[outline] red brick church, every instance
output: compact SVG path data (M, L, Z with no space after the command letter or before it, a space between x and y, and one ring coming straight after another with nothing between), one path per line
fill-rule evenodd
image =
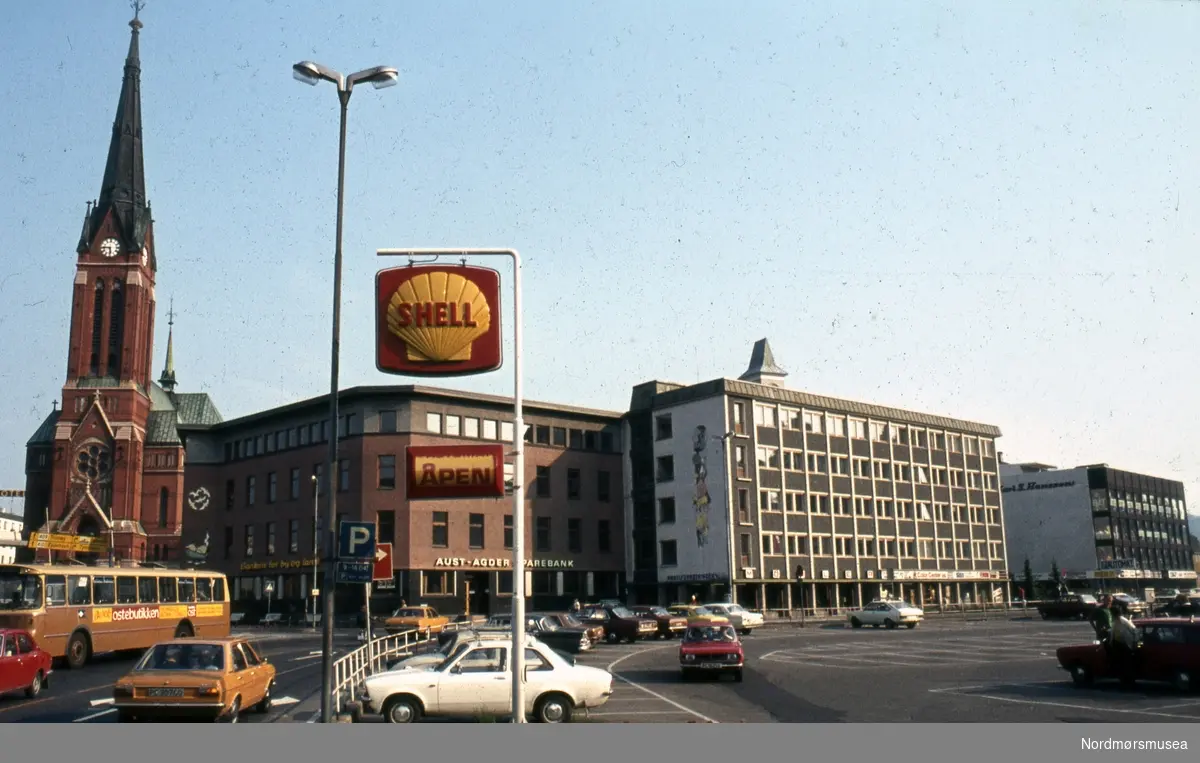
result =
M139 20L135 17L99 196L87 209L76 251L66 374L60 410L57 405L27 443L25 531L91 536L110 542L116 560L179 561L184 502L184 430L221 422L221 416L206 393L176 393L171 330L164 369L157 383L152 378L157 265L153 219L145 187L140 89ZM36 551L38 561L48 561L50 551ZM53 552L56 562L73 553Z

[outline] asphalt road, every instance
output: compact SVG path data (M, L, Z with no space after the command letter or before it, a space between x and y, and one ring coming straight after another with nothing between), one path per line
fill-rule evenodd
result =
M50 684L37 699L28 699L18 692L0 697L0 723L107 723L116 721L116 711L111 705L111 686L131 668L138 656L102 655L79 671L56 669L50 679ZM289 722L302 702L320 691L320 634L264 635L258 642L278 671L274 709L266 715L244 714L240 722ZM344 650L359 646L353 637L340 636L335 641L335 647Z
M1091 631L1087 624L1004 620L969 622L930 621L915 630L849 629L840 625L796 630L762 630L744 639L747 659L743 684L729 680L683 683L678 670L675 643L600 647L581 659L586 664L608 667L617 677L617 687L609 703L588 715L593 722L792 722L987 722L1200 722L1200 695L1184 696L1168 688L1147 684L1128 690L1102 684L1090 689L1076 689L1053 657L1057 646L1091 641Z

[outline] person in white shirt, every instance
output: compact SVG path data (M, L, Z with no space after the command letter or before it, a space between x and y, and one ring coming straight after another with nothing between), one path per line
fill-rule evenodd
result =
M1136 627L1124 611L1119 611L1114 621L1113 630L1113 647L1114 667L1123 675L1130 673L1133 669L1138 645L1138 635Z

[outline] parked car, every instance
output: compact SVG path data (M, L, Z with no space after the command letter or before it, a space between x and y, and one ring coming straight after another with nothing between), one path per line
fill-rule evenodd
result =
M530 612L529 616L551 618L561 626L567 628L584 628L593 644L603 641L605 637L605 630L603 625L585 623L572 613L564 612Z
M453 654L478 641L489 640L511 639L511 629L482 627L484 628L466 629L451 631L443 631L439 636L439 645L435 648L421 650L388 665L388 670L426 670L436 666Z
M1043 619L1087 619L1099 604L1096 598L1089 594L1067 594L1056 599L1042 602L1037 608L1039 613Z
M688 626L709 624L714 622L729 623L729 619L713 612L705 606L688 604L678 604L667 607L668 612L675 616L686 617Z
M762 613L749 610L736 603L707 603L703 605L713 614L727 618L741 635L749 635L753 629L763 626L765 620Z
M1123 673L1113 665L1105 645L1095 642L1087 644L1060 647L1055 653L1061 668L1069 672L1076 686L1091 686L1096 680L1117 679L1128 685L1139 681L1168 682L1181 692L1195 691L1200 684L1200 621L1180 618L1151 618L1134 621L1138 634L1138 643L1130 672Z
M658 630L658 622L652 619L639 617L627 608L622 606L610 607L592 606L581 611L580 618L587 625L604 625L606 642L613 644L623 640L633 643L640 639L654 638Z
M425 716L452 718L510 717L513 711L510 657L511 643L497 640L476 642L428 671L392 671L376 674L365 679L365 711L381 714L389 723L412 723ZM525 713L540 722L557 723L570 721L576 708L598 708L607 702L612 693L613 677L608 671L575 663L535 637L527 635L524 658L526 674Z
M41 649L32 635L27 630L3 628L0 632L0 695L22 689L29 698L37 697L43 689L49 685L49 678L52 673L52 658L49 653Z
M588 650L594 645L586 627L564 628L551 618L526 615L526 632L536 636L545 643L556 649L573 654ZM492 616L489 620L489 627L505 627L511 634L511 614Z
M683 635L679 649L679 660L682 676L685 681L702 674L711 674L718 677L723 674L731 674L736 682L742 682L744 661L743 647L733 625L726 623L689 626Z
M244 709L251 708L262 714L271 709L277 669L246 639L239 636L213 640L179 639L161 643L148 649L132 670L113 685L113 697L119 721L174 720L185 718L201 718L236 723Z
M658 626L657 636L661 638L680 638L686 630L688 622L687 617L672 614L662 607L656 606L637 606L629 608L638 616L655 620Z
M1171 600L1163 603L1159 603L1155 606L1153 614L1156 617L1183 617L1200 616L1200 596L1192 596L1185 601Z
M401 607L394 611L391 616L384 620L383 626L389 634L395 634L407 631L414 631L430 634L439 634L450 622L450 618L439 614L435 609L427 605Z
M1149 605L1143 600L1130 594L1122 593L1114 593L1111 597L1124 608L1130 617L1140 617L1146 615L1149 609Z
M876 600L859 609L848 612L847 621L855 628L860 628L867 624L877 628L882 626L892 629L902 625L910 629L915 628L923 619L923 610L904 601L896 600Z

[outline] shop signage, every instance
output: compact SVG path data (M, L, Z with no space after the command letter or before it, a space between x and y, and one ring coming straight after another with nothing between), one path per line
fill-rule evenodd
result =
M239 571L246 572L283 570L311 568L316 564L318 560L314 558L305 560L284 560L278 559L266 561L242 562L239 567Z
M0 498L23 498L25 494L24 490L4 489L0 491Z
M451 499L505 496L504 469L504 444L455 446L407 446L406 451L406 464L408 495L409 499Z
M376 367L384 373L415 376L460 376L490 372L502 366L502 348L499 271L487 268L463 265L408 265L379 271L376 276Z
M1123 558L1117 559L1103 560L1099 562L1099 569L1106 570L1135 569L1137 565L1136 559Z
M1171 570L1166 572L1169 579L1197 579L1197 571L1179 570Z
M108 550L108 544L105 538L99 537L63 534L40 533L36 532L31 534L27 544L27 548L42 550L82 553L100 553Z
M1076 481L1067 481L1065 482L1056 482L1039 484L1030 482L1024 482L1002 487L1002 493L1007 493L1054 489L1076 486Z
M899 581L905 580L930 581L941 581L952 580L957 581L1002 580L1006 579L1006 573L999 571L959 571L937 570L892 570L892 579Z
M435 560L434 567L445 568L481 568L512 569L512 558L470 558L440 557ZM576 560L563 559L525 559L525 569L574 569Z
M669 575L665 577L666 582L698 582L724 580L725 577L716 573L697 573L695 574L687 574Z

